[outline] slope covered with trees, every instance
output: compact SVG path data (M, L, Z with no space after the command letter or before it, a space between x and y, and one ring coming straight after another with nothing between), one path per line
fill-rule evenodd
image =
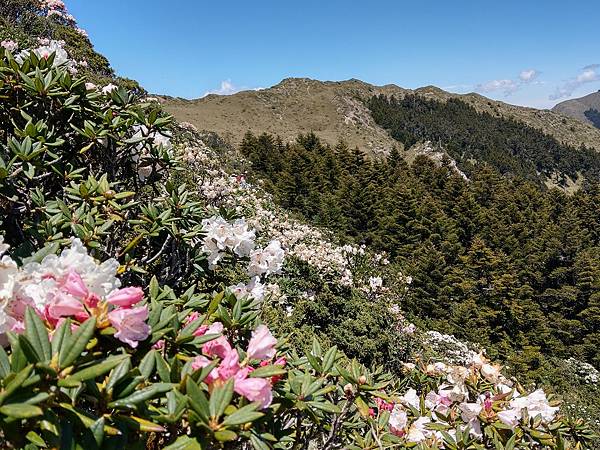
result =
M584 112L584 113L586 117L595 127L600 128L600 111L599 111L595 109L590 109Z
M446 103L417 96L408 95L400 99L393 97L380 96L372 97L368 103L376 123L388 130L393 137L408 147L419 141L428 140L442 144L450 156L458 162L463 171L470 173L474 165L486 163L497 169L501 174L520 177L530 180L541 182L557 173L575 179L579 172L592 179L598 179L600 172L600 154L594 150L583 147L576 149L562 144L555 139L527 125L508 119L477 111L472 107L458 99L449 99Z
M536 183L518 178L508 179L484 163L470 170L471 181L467 182L447 165L437 166L427 158L419 157L410 167L395 150L386 160L374 161L366 158L357 150L350 150L341 143L334 148L323 144L312 134L300 136L295 144L285 144L269 135L255 136L248 134L240 149L252 162L254 169L268 180L266 184L280 204L317 224L335 230L341 238L387 251L414 279L403 306L406 310L432 327L485 345L494 356L510 361L512 366L535 377L535 369L543 369L540 354L564 357L575 356L599 366L600 250L599 219L600 189L595 183L586 191L569 196L556 190L543 190Z

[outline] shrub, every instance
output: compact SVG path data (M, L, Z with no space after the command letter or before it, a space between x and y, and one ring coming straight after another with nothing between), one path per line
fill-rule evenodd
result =
M385 448L411 446L423 448L527 448L585 446L593 436L582 420L565 417L541 389L529 394L501 375L500 368L477 355L466 367L419 363L404 365L404 373L390 374L377 367L368 368L333 347L325 348L315 339L309 351L299 352L288 343L287 335L276 338L260 320L265 279L285 271L285 248L275 239L259 247L260 233L226 207L217 211L194 199L181 180L194 180L193 174L173 176L184 169L168 137L170 121L156 105L141 103L134 94L112 85L99 88L71 75L72 61L57 49L39 48L24 52L0 51L0 209L0 331L7 347L0 349L0 429L3 446L11 448L250 448ZM371 292L381 287L381 278L366 279ZM359 317L354 317L347 329L359 328ZM357 349L360 343L352 340L346 347ZM342 326L332 334L342 340ZM229 285L243 276L246 282Z

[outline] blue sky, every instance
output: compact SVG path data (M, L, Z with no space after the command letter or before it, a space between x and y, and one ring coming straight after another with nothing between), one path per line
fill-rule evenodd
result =
M119 75L136 79L151 92L193 98L212 92L230 93L240 89L268 87L289 76L333 80L356 78L375 84L393 83L409 89L432 84L454 92L479 92L484 95L511 103L539 107L549 107L562 100L587 94L600 88L600 0L581 0L574 2L551 0L492 1L450 0L373 0L369 1L309 0L296 1L114 0L66 0L69 10L88 33L97 50L107 56Z

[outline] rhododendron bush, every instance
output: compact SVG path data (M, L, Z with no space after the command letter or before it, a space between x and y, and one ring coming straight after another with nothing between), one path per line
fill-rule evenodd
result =
M116 85L96 86L77 74L70 56L54 42L46 48L21 49L7 44L0 49L0 372L0 440L2 448L257 448L369 449L374 448L585 448L593 436L584 422L563 413L555 400L541 390L526 392L516 381L505 378L498 367L476 353L459 366L430 361L406 361L401 370L391 373L378 366L367 367L334 345L325 346L318 340L293 344L291 335L277 333L265 310L279 308L284 317L294 305L276 301L280 281L300 276L291 260L313 267L319 281L361 299L365 309L384 304L387 291L402 292L411 284L409 275L394 280L372 271L388 266L384 255L371 255L365 247L331 245L318 231L274 214L238 176L222 181L223 172L200 180L201 155L185 155L185 138L173 144L173 124L155 102L146 102ZM254 213L216 198L230 188L245 194L243 204ZM386 332L413 336L416 327L405 320ZM62 2L45 2L47 11L62 10ZM389 305L391 321L400 315L398 305Z

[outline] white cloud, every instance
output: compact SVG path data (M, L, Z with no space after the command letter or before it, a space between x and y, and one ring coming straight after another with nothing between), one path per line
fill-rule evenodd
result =
M502 90L506 96L511 94L518 90L519 86L518 82L508 79L499 79L490 81L477 85L475 91L482 92L486 93Z
M549 97L551 100L555 100L566 97L572 96L575 90L585 84L593 82L600 81L600 64L594 64L583 67L578 75L568 80L556 88L555 93Z
M532 82L539 76L540 72L535 69L526 69L528 70L524 70L519 74L519 78L521 82L526 83L530 83Z
M231 81L231 79L221 81L220 88L214 90L206 91L203 96L206 96L210 94L225 95L230 95L240 91L242 89L235 86Z
M265 89L262 87L250 88L243 86L237 86L232 83L231 79L221 81L219 89L210 90L205 92L202 97L204 97L210 94L223 95L231 95L241 91L248 90L253 90L257 91Z
M539 77L540 73L537 69L527 69L520 72L518 79L502 79L492 80L485 83L478 84L475 88L476 91L485 93L497 91L503 91L504 95L508 97L509 96L523 87L523 85L530 84L538 84L537 78Z

